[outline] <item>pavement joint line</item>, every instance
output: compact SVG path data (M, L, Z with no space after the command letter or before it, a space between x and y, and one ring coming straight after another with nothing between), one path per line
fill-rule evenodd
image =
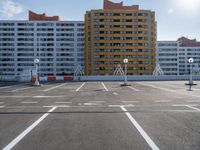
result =
M136 83L144 86L154 87L152 88L159 89L165 91L171 92L183 95L188 96L190 96L191 98L191 96L200 98L200 96L198 95L194 95L183 93L177 92L176 90L172 90L165 88L156 86L155 84L155 86L151 84L140 83L138 82Z
M23 104L35 104L39 102L36 101L29 101L31 102L27 101L20 102Z
M200 101L187 101L185 102L194 103L192 102L196 103L199 103Z
M21 84L13 85L8 86L0 87L0 89L4 89L12 87L15 87L21 85L28 85L28 83L23 84L25 83Z
M187 106L187 104L174 104L171 106L176 107L180 107ZM199 106L195 104L194 104L190 104L190 106Z
M127 87L137 92L138 92L142 91L131 86L129 86Z
M172 101L170 100L157 100L153 102L160 103L167 103Z
M51 107L55 108L54 107L58 108L71 107L68 105L58 105L52 106L54 105L51 105L47 106L41 106L45 108L45 107L48 108L53 108Z
M66 85L68 83L65 83L58 85L44 90L42 91L46 92L52 90L53 90L62 86Z
M148 135L139 124L127 110L124 106L120 106L120 107L125 113L128 118L139 132L141 135L145 140L151 148L153 150L159 150L159 148L158 147Z
M14 139L6 146L2 149L4 150L10 150L16 145L30 132L41 122L49 115L49 113L53 112L57 107L52 107L54 108L51 108L48 112L43 115L31 125L27 128L20 134Z
M105 103L105 101L89 101L89 103Z
M21 88L10 91L12 92L17 92L23 90L34 88L35 87L28 87L24 88Z
M79 87L74 91L78 92L85 84L85 81L84 83L82 83L80 87Z
M61 98L66 96L44 96L40 95L42 96L34 96L31 98Z
M124 103L139 103L139 101L121 101Z
M144 86L148 86L153 88L162 90L170 92L176 92L174 90L166 89L168 88L159 87L155 85L150 84L140 83L137 82L137 84L143 85Z
M108 89L102 81L101 83L103 87L104 87L105 91L110 91Z
M200 109L192 106L190 105L184 105L189 108L200 112Z
M63 104L61 103L71 104L73 102L54 102L57 104Z

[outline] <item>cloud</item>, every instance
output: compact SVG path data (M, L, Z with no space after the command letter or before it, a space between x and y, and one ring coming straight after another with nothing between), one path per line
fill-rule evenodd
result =
M174 9L170 8L168 11L168 14L173 14L174 13Z
M11 18L16 15L21 13L24 12L24 8L25 9L23 5L19 3L17 3L12 0L0 0L0 16L7 19Z

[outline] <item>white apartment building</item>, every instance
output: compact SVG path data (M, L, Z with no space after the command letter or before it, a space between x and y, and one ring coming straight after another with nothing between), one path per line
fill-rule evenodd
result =
M10 76L15 77L20 75L23 71L28 70L34 70L34 59L37 58L40 60L39 69L39 73L40 77L49 76L72 76L74 73L74 71L79 64L84 69L84 25L83 21L47 21L43 20L29 21L30 20L24 21L15 20L10 21L6 20L0 20L0 76Z
M193 58L194 60L193 69L194 71L198 69L200 65L200 42L198 42L195 40L190 40L184 37L180 38L176 41L158 41L157 44L156 58L157 64L160 64L160 66L164 73L164 75L188 75L190 71L190 65L188 64L188 60L189 58Z

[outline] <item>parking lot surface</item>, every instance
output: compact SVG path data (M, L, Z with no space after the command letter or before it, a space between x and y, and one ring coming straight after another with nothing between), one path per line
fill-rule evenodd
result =
M200 150L200 81L195 82L199 85L193 87L193 91L188 91L184 81L161 81L157 82L149 81L147 82L130 82L131 86L122 87L120 82L44 82L41 87L33 86L29 83L0 82L0 149L7 150L11 149L22 150L45 150L43 149L52 150L109 150L146 150L150 149L157 150Z

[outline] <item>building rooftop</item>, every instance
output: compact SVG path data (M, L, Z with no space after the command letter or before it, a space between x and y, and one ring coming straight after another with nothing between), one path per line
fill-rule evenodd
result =
M104 9L116 9L131 10L138 10L139 9L139 5L125 6L123 6L123 2L117 3L112 2L108 0L104 0Z
M177 40L180 42L180 46L185 47L199 47L200 46L200 42L195 39L189 39L185 37L182 37Z
M38 14L34 12L30 11L29 12L29 21L59 21L60 20L59 16L46 16L48 15L44 13L42 14Z

